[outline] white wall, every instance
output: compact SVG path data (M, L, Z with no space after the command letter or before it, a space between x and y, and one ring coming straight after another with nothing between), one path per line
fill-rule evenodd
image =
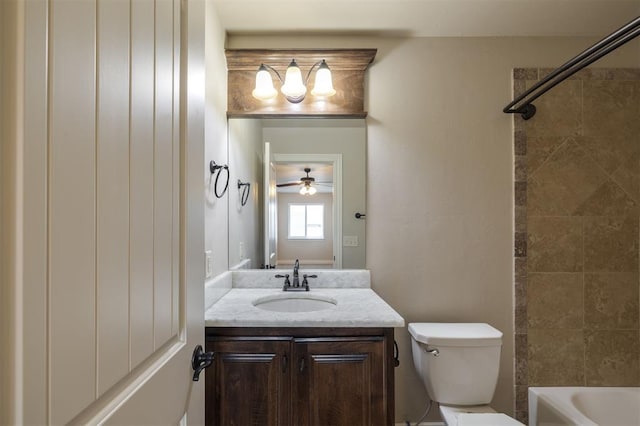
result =
M226 118L227 87L226 82L226 60L224 53L226 35L219 22L217 14L211 2L206 2L205 30L206 34L205 42L205 154L203 160L203 167L205 186L205 250L211 250L213 258L213 277L227 270L229 262L228 253L228 214L229 192L219 199L215 197L213 187L214 181L211 177L209 170L209 164L212 159L218 164L227 164L228 160Z
M246 258L252 262L246 268L260 268L264 261L264 255L262 243L263 230L262 226L263 158L262 120L242 119L233 119L228 121L229 146L230 185L229 190L229 267L233 267ZM238 179L251 184L250 193L245 205L241 204L241 193L237 186Z
M558 66L597 40L581 38L467 38L269 37L230 37L229 48L378 47L378 54L368 73L367 106L369 113L367 120L367 266L371 270L374 289L408 321L468 321L487 322L505 332L500 377L493 406L508 413L513 413L513 190L512 117L501 113L502 108L511 100L511 71L513 67ZM395 331L400 348L400 366L396 371L396 420L411 418L414 422L423 412L427 395L413 369L407 330L400 329ZM639 66L638 40L598 62L599 66Z

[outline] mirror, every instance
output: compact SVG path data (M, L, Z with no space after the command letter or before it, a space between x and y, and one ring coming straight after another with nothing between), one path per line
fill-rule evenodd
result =
M366 267L365 241L365 217L356 218L356 213L364 214L366 206L366 124L364 119L288 119L228 118L228 143L230 179L229 190L229 269L254 269L268 266L286 269L291 268L296 258L300 260L301 268L330 268L359 269ZM301 195L304 190L316 191L311 195Z

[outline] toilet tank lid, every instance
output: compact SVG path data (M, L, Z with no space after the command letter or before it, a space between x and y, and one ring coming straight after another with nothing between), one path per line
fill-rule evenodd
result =
M503 333L486 323L410 323L408 327L410 335L417 341L430 345L453 346L501 346Z

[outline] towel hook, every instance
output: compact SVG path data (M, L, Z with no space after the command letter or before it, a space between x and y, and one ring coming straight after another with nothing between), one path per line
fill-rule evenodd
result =
M214 185L214 193L217 198L221 198L226 192L228 188L229 182L229 169L228 165L219 165L215 163L212 159L209 166L211 175L216 174ZM226 170L226 180L224 188L221 193L218 193L218 183L222 170Z
M250 192L250 188L251 184L248 182L242 182L239 178L237 182L237 188L240 190L242 187L241 196L241 205L244 206L246 205Z

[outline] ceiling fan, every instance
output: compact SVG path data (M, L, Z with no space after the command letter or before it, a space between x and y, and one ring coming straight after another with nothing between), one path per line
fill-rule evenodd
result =
M299 181L289 182L277 184L276 187L302 186L300 190L300 194L305 195L314 195L317 191L313 185L324 184L316 181L314 177L309 176L311 169L307 167L303 169L307 176L301 177Z

